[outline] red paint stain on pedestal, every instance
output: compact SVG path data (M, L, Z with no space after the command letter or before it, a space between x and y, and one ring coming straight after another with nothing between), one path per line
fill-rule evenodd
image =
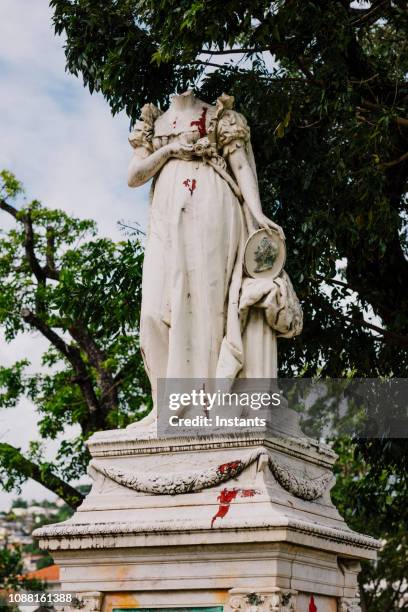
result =
M220 474L228 474L232 471L234 471L239 468L241 464L241 460L237 460L237 461L230 462L223 464L219 465L217 469Z
M203 138L206 134L206 120L207 108L203 106L202 111L202 112L198 120L195 120L191 121L190 125L193 126L197 126L200 136L200 138Z
M253 489L245 489L241 491L242 498L243 497L253 497L257 492Z
M230 508L231 503L236 499L239 494L242 497L252 497L258 492L253 489L234 489L227 490L229 489L223 489L217 499L219 502L219 507L217 513L213 517L211 521L211 528L213 527L214 523L217 518L224 518L227 514Z
M223 489L217 499L219 502L219 507L217 513L213 517L211 523L211 528L213 527L214 523L217 518L224 518L227 514L229 510L231 502L236 499L238 493L238 489L231 489L233 490Z
M312 595L310 599L309 605L309 609L308 612L318 612L317 607L316 607L313 595Z

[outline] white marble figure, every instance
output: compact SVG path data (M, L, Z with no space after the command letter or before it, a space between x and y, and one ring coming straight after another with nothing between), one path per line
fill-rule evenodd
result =
M262 213L254 159L250 142L250 130L244 117L232 109L233 98L223 94L214 107L196 98L192 90L172 97L168 110L164 113L152 104L145 105L129 139L134 151L129 169L128 184L132 187L141 186L153 177L150 218L143 273L141 328L141 345L145 366L150 378L155 405L158 378L271 378L277 375L276 336L292 337L300 333L302 326L302 313L291 283L285 271L276 279L254 279L245 276L243 265L243 249L248 235L258 228L274 228L283 237L282 229Z

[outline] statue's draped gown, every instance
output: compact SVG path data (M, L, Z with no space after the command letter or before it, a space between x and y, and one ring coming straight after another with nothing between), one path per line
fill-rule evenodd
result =
M212 153L203 159L189 160L170 158L155 177L152 189L149 226L143 272L141 327L141 347L145 364L154 392L157 378L196 378L275 377L277 368L276 333L288 336L299 334L301 323L289 308L285 314L275 303L275 311L266 317L265 310L249 307L267 297L271 284L243 278L243 248L249 232L242 205L230 181L226 180L228 156L238 147L245 147L251 163L253 159L248 124L243 116L229 108L231 97L221 96L214 107L202 102L196 120L178 130L176 121L170 122L168 113L161 114L152 104L144 107L141 120L137 122L130 138L133 147L144 147L149 154L174 140L189 144L202 141ZM286 274L281 286L297 302ZM275 330L268 326L275 317ZM246 281L249 287L244 296L243 288ZM213 145L208 148L208 137Z

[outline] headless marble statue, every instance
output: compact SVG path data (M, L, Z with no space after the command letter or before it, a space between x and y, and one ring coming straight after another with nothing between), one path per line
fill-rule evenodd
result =
M173 97L168 110L164 113L152 104L145 105L129 139L134 151L129 170L128 186L138 187L154 176L142 285L141 346L145 366L150 379L155 407L157 402L157 378L273 378L277 376L277 360L276 337L292 337L300 333L302 326L302 312L288 275L283 271L278 278L253 279L246 276L243 267L243 252L247 236L259 227L277 231L283 237L282 229L262 213L254 159L250 142L250 130L244 117L232 109L233 98L223 94L214 107L196 98L192 90ZM155 419L154 410L148 421Z

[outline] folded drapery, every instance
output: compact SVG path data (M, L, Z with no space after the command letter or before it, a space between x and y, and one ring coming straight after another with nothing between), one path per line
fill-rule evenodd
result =
M267 323L271 328L275 330L278 336L288 338L296 336L301 333L303 322L302 311L299 302L288 275L283 271L280 276L274 279L262 278L255 278L244 277L243 280L239 305L240 318L243 329L246 323L250 307L260 308L264 310Z

